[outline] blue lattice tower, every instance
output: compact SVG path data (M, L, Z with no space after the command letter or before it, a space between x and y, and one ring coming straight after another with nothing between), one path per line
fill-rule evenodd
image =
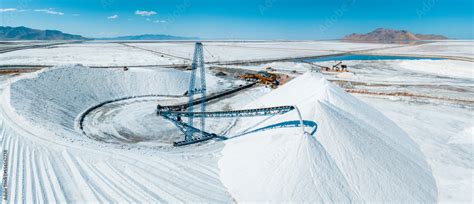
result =
M193 103L194 95L201 94L201 98L200 102L201 112L205 112L206 83L205 76L205 70L203 52L203 46L201 42L197 42L195 45L194 55L192 65L191 75L190 80L188 92L188 112L193 114ZM185 141L191 141L196 130L188 128L185 134ZM204 136L205 124L205 117L201 115L200 120L201 124L201 128L200 132L202 137ZM199 69L200 79L200 83L198 88L196 85L196 81L197 69ZM188 118L188 126L192 127L194 118L193 116Z

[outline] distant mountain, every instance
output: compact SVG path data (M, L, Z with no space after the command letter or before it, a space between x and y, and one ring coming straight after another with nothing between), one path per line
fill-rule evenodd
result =
M116 37L110 38L96 38L96 40L193 40L198 39L200 38L192 37L184 37L168 35L156 34L144 34L146 35L127 36Z
M8 27L0 26L0 40L57 40L88 40L80 35L75 35L64 33L60 31L54 30L41 30L33 29L21 26L22 27Z
M350 35L345 36L342 40L349 41L375 42L405 42L410 41L431 40L441 40L448 39L447 37L440 35L432 35L414 34L408 31L404 30L393 30L389 29L379 28L375 30L366 34L358 34L354 33Z

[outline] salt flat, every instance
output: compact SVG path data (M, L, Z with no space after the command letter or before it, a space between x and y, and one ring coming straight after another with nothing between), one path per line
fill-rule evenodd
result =
M163 43L108 43L99 42L95 43L88 43L60 45L54 47L23 50L11 52L0 55L0 65L21 65L25 64L34 65L82 64L88 66L123 66L156 65L167 65L189 63L194 51L194 46L193 42ZM383 44L368 44L335 42L316 41L312 42L281 42L239 43L225 42L206 43L204 55L207 61L235 61L273 59L314 56L343 53L341 52L383 48L390 47L395 45Z
M474 41L470 40L461 40L457 41L454 40L450 41L441 41L437 42L418 45L411 46L407 46L384 50L371 51L370 53L379 54L393 54L414 55L437 56L446 56L463 59L467 60L472 61L474 60Z

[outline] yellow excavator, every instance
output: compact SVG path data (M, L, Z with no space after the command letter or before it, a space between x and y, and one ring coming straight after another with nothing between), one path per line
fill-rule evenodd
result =
M272 88L277 88L278 84L279 86L278 75L276 74L264 71L260 71L255 74L253 73L247 73L239 76L239 78L244 79L242 80L253 81L262 84L270 86Z

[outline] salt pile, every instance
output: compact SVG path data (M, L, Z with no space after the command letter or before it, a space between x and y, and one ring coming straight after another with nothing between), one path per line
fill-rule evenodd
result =
M300 108L304 120L312 120L318 123L318 129L315 135L302 135L298 129L278 130L263 132L227 141L219 162L221 180L237 201L261 201L282 202L286 201L339 202L437 202L437 188L430 169L418 146L398 126L374 109L330 83L315 73L307 73L263 97L250 107L257 107L263 104L270 106L294 104ZM290 114L263 122L262 126L278 121L295 120L295 116ZM241 127L250 126L252 122L248 122Z

